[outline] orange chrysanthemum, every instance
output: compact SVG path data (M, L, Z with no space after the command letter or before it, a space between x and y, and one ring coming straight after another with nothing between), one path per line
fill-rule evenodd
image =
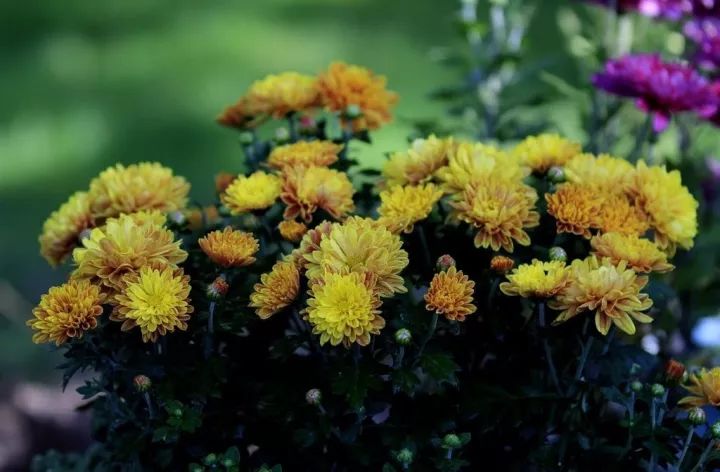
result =
M292 242L296 242L300 241L308 230L307 226L304 223L293 220L282 220L278 225L278 229L282 237L286 240Z
M643 211L632 204L625 195L621 194L605 192L602 196L602 210L596 214L596 220L594 225L601 233L614 232L637 236L641 235L649 229L649 223L647 217Z
M255 255L259 249L259 244L258 240L254 238L252 234L237 230L234 230L230 227L225 227L223 231L216 230L199 239L198 244L206 255L214 262L223 267L241 267L249 265L255 262Z
M352 184L345 173L323 167L299 167L286 169L284 176L281 199L287 206L284 213L284 219L293 219L299 217L308 222L312 220L313 213L319 208L323 210L336 219L341 219L354 209L353 197L354 191Z
M623 261L631 268L637 272L647 273L652 272L669 272L675 267L668 262L666 253L660 250L657 246L647 239L641 239L636 236L618 233L607 233L595 236L591 239L592 252L599 257L608 257L616 265Z
M468 278L462 271L458 271L453 265L448 270L435 274L424 297L427 310L445 316L448 320L464 321L467 315L474 313L477 309L473 302L474 287L475 283Z
M279 261L273 267L271 272L261 275L261 282L254 285L253 293L250 296L250 307L255 309L258 316L263 319L267 319L282 309L288 306L294 301L298 294L300 283L299 271L295 264L290 261Z
M395 186L380 193L381 204L378 209L379 218L378 222L394 233L411 233L416 223L427 218L436 202L442 197L443 193L434 183L415 186Z
M490 266L491 270L499 274L504 274L508 272L514 268L515 262L511 258L501 255L497 255L492 258L490 262Z
M435 172L448 164L448 157L456 145L453 138L438 139L434 134L424 139L415 139L407 151L393 153L385 164L382 171L387 187L391 187L395 185L416 185L430 180Z
M277 147L273 149L268 158L267 163L270 166L282 170L287 168L302 167L326 167L338 161L338 155L344 146L328 141L300 141L295 143Z
M603 197L594 189L586 185L567 183L559 186L555 192L546 194L547 208L548 213L556 219L557 233L566 232L582 236L589 239L591 235L590 229L596 226L598 216L603 210Z

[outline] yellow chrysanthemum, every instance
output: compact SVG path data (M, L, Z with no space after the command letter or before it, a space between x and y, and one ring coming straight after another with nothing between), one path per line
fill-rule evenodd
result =
M157 163L145 162L126 166L118 164L105 170L97 177L91 181L89 195L93 215L97 217L112 217L145 210L157 210L163 212L168 212L180 210L186 207L190 184L182 177L174 175L172 170Z
M412 232L415 223L428 217L434 205L444 193L432 184L415 186L395 186L380 193L381 204L378 209L379 217L378 222L394 233L403 232L407 233Z
M598 186L608 191L619 192L625 191L628 187L633 177L634 169L633 165L623 159L606 154L601 154L597 156L586 153L577 155L568 161L564 168L567 180L579 184Z
M631 203L625 195L621 194L607 192L599 196L602 200L601 207L601 211L597 213L593 227L597 228L601 233L614 232L621 233L635 236L639 236L646 232L649 228L648 218L642 210Z
M446 271L440 272L435 274L424 297L427 310L445 316L448 320L464 321L466 316L476 312L477 308L472 303L475 283L468 278L462 271L458 271L453 265Z
M261 171L257 171L249 176L240 176L236 179L227 188L225 192L221 197L222 202L226 205L233 215L241 214L249 211L262 210L272 206L281 193L282 181L278 176Z
M187 258L187 253L180 248L180 242L175 240L172 232L158 223L158 218L140 213L139 215L122 215L118 218L107 219L105 227L93 229L88 237L82 240L82 246L74 250L73 259L77 267L71 277L78 279L87 279L100 284L111 290L121 290L124 285L123 276L137 272L142 268L163 269L167 267L173 269Z
M324 210L335 219L341 219L354 209L353 197L354 189L347 175L339 171L323 167L299 167L286 169L284 176L281 199L287 206L284 213L284 219L293 219L299 217L308 222L312 220L313 213L319 208Z
M326 167L338 161L338 155L344 146L328 141L300 141L296 143L280 146L273 149L268 158L267 162L269 166L282 170L288 167L310 167L315 166L322 167Z
M258 316L263 319L267 319L282 309L288 306L294 301L298 294L300 283L300 277L298 268L290 261L280 261L275 264L270 272L261 275L260 283L255 283L253 292L250 296L250 307L255 309Z
M529 174L528 169L519 165L517 160L501 149L480 143L470 143L464 142L456 145L451 152L447 166L437 171L437 175L442 181L447 192L453 193L462 192L475 180L492 179L507 181L520 181Z
M318 91L314 77L294 72L285 72L274 75L269 75L262 79L254 82L249 88L246 94L240 99L236 108L244 114L250 116L269 115L280 119L289 113L306 110L318 105Z
M530 244L530 237L523 229L537 227L539 223L539 214L533 209L538 196L534 189L515 180L507 180L489 177L474 180L459 197L458 201L451 204L454 208L453 217L474 226L477 231L474 241L475 247L491 248L494 252L502 248L509 252L513 251L514 241L521 245L526 246Z
M393 153L384 166L382 172L386 185L390 187L397 185L415 185L429 181L437 170L447 165L448 157L456 145L453 138L437 138L434 134L424 139L415 139L407 151Z
M636 330L633 320L642 323L651 323L653 319L642 312L648 310L653 303L647 294L639 293L649 280L646 276L639 276L622 261L616 266L608 259L598 259L594 255L584 260L574 260L570 267L570 284L548 303L551 309L562 311L552 324L559 324L585 311L595 312L595 326L601 334L606 335L610 328L611 324L615 324L619 329L629 334L634 334Z
M304 256L307 261L307 278L317 280L322 279L328 272L335 273L357 272L363 275L369 274L376 278L376 290L381 297L388 297L396 293L403 293L407 291L400 273L409 263L407 252L402 249L402 240L372 220L358 217L350 217L346 222L333 224L328 233L322 235L317 249Z
M650 241L636 236L618 233L607 233L592 237L591 243L593 254L601 258L607 257L616 265L623 261L631 268L637 272L642 273L658 272L662 273L670 271L675 267L667 261L667 254Z
M680 172L676 170L668 172L664 166L647 166L645 162L639 161L629 192L631 196L648 217L655 234L655 239L659 246L673 252L676 245L689 250L693 245L693 241L697 233L697 213L698 203L686 187L682 185Z
M90 228L95 224L90 208L90 201L86 192L77 192L57 210L53 212L43 225L42 233L39 237L40 253L52 266L57 266L65 260L79 243L78 238L83 231Z
M312 285L309 293L308 306L305 312L307 320L313 327L313 333L320 334L320 344L329 343L334 346L342 344L347 347L354 343L364 346L368 345L372 335L378 334L385 325L385 321L380 315L380 301L373 291L372 284L366 281L360 273L339 274L335 273L329 273Z
M368 69L354 65L350 65L340 62L330 64L328 70L319 75L317 84L320 94L322 103L328 110L343 112L351 105L359 106L362 115L351 122L355 130L376 129L392 120L391 108L398 102L398 95L387 90L385 77L375 75Z
M519 296L527 298L549 298L554 296L569 284L569 271L564 262L560 261L553 261L545 262L535 259L529 264L523 264L514 269L511 273L506 276L508 281L504 282L499 285L500 290L506 295L511 296Z
M285 257L285 259L294 263L299 270L305 270L308 263L306 257L313 252L320 249L320 243L323 237L330 233L334 224L328 221L323 221L312 229L308 230L302 238L298 247Z
M528 137L517 145L512 152L514 157L537 173L545 173L550 167L557 166L562 166L581 152L581 146L577 143L570 141L555 134L543 134L541 135Z
M34 318L26 322L35 332L32 339L34 343L53 342L57 345L63 344L70 338L81 338L86 331L93 329L97 326L97 319L103 312L102 304L105 300L105 296L98 287L85 280L72 280L63 285L51 288L47 294L42 295L39 305L33 309Z
M255 262L255 255L259 249L259 244L258 240L254 238L252 234L237 230L234 230L230 227L225 227L223 231L216 230L199 239L198 244L206 255L214 262L223 267L241 267L249 265Z
M128 283L124 292L115 296L115 308L111 316L111 320L122 322L121 331L127 331L136 327L140 328L143 342L157 341L158 337L178 329L183 331L187 329L187 323L193 310L188 297L190 292L189 277L183 274L181 270L174 270L168 267L161 270L144 267L139 273L128 277Z
M678 404L687 407L702 407L707 405L720 406L720 367L715 367L709 370L702 368L699 373L689 375L690 384L683 387L691 394L678 401Z
M254 117L248 112L246 99L242 98L239 101L232 105L227 107L220 113L216 119L216 122L224 126L231 127L229 128L243 129L247 127L251 127L254 123Z
M292 242L296 242L300 241L308 230L307 226L304 223L293 220L282 220L278 225L278 229L282 237L286 240Z
M590 229L597 226L598 215L603 211L603 195L594 188L584 185L572 183L567 183L559 186L555 192L546 194L547 208L548 213L556 219L557 233L566 232L582 236L589 239L591 235Z

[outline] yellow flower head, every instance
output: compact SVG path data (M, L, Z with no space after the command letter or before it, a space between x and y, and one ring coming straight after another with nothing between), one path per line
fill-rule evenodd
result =
M595 236L591 239L592 253L601 258L608 258L617 266L621 261L625 261L628 267L640 273L658 272L662 273L670 271L675 267L667 261L667 254L650 241L636 236L618 233L608 233Z
M136 272L143 268L163 269L167 267L174 269L187 258L187 253L180 248L180 242L175 240L172 232L157 222L161 217L140 213L136 215L122 215L118 218L109 218L104 227L93 229L88 237L82 240L82 246L74 250L73 258L77 267L71 277L78 279L88 279L114 291L122 290L124 286L123 277Z
M53 266L57 266L65 260L79 243L78 238L83 231L90 228L94 225L94 219L90 210L90 201L86 192L77 192L57 210L53 212L43 225L42 233L39 237L41 255Z
M126 166L118 164L105 170L97 177L91 181L89 195L93 215L97 217L113 217L128 213L132 213L144 210L157 210L163 212L168 212L180 210L186 207L188 194L190 186L183 177L173 175L172 170L157 163L145 162Z
M280 261L275 264L270 273L262 274L260 283L255 283L253 292L250 296L250 307L255 309L258 316L263 319L267 319L282 309L288 306L294 301L298 294L300 282L299 271L297 267L290 261Z
M293 72L286 72L275 75L269 75L264 78L253 83L246 94L240 99L241 107L244 113L251 116L270 115L276 118L281 118L289 113L307 110L318 105L318 91L316 85L316 81L314 77Z
M379 217L378 222L394 233L403 232L407 233L412 232L415 223L428 217L434 205L444 193L432 184L414 186L395 186L380 193L381 204L378 209Z
M375 289L381 297L388 297L396 293L403 293L407 291L400 273L409 263L407 252L401 248L402 242L400 238L371 220L358 217L351 217L342 224L336 223L331 226L329 233L322 235L318 249L304 256L307 261L307 277L312 280L322 279L328 272L335 273L355 272L365 276L369 274L377 279Z
M577 155L568 161L564 168L567 180L575 183L598 186L607 191L620 192L627 189L633 177L634 171L633 165L623 159L606 154L601 154L597 156L586 153Z
M394 153L385 164L382 171L387 187L398 185L416 185L430 180L437 170L447 165L449 155L456 144L452 137L440 139L433 135L423 139L415 139L407 151Z
M385 77L375 75L368 69L354 65L350 65L340 62L336 62L331 64L327 70L318 76L318 85L322 103L328 110L344 112L349 105L355 105L359 107L362 113L360 117L352 121L354 130L375 129L392 120L391 108L398 102L398 95L387 90Z
M707 405L720 406L720 367L715 367L710 370L703 369L698 373L689 375L690 384L684 387L691 394L679 400L678 404L688 407L702 407Z
M631 203L625 195L616 193L610 193L606 192L600 196L602 200L600 212L596 214L596 219L594 226L602 232L614 232L637 236L644 234L649 228L648 218L642 210Z
M480 143L471 143L463 142L456 145L450 154L448 165L437 172L438 177L442 180L446 191L452 193L463 192L474 180L497 179L505 181L520 181L529 174L527 168L519 165L518 161L501 149Z
M558 324L586 311L595 312L595 325L599 332L606 336L612 323L620 329L629 334L634 334L636 330L633 320L642 323L650 323L653 319L643 312L652 307L652 301L647 295L639 292L648 282L647 276L639 276L632 270L627 268L626 262L622 261L616 266L608 259L598 259L594 255L584 260L574 260L570 267L570 284L548 303L549 308L562 311L552 324Z
M263 210L273 205L281 193L282 181L278 176L261 171L257 171L249 176L240 176L229 185L221 197L222 202L227 206L233 215L238 215L250 211Z
M286 240L292 242L296 242L300 241L308 230L307 226L304 223L293 220L282 220L278 225L278 229L282 237Z
M513 150L513 155L522 163L538 173L544 173L551 167L564 165L581 152L581 146L577 143L565 139L555 134L543 134L541 135L528 137L517 145Z
M216 230L199 239L198 244L206 255L214 262L223 267L241 267L249 265L255 262L255 255L259 249L259 244L258 240L254 238L252 234L241 231L234 230L230 227L225 227L223 231Z
M241 129L252 126L253 122L253 118L247 109L247 102L244 97L236 103L224 109L216 119L216 122L226 127Z
M555 261L545 262L535 259L529 264L523 264L514 269L511 274L506 276L508 281L504 282L499 285L500 290L506 295L511 296L520 296L526 298L549 298L554 296L569 284L569 271L564 262L560 261Z
M328 342L332 345L342 344L347 347L354 343L364 346L368 345L372 335L378 334L385 325L385 321L380 315L380 301L373 291L372 283L368 281L359 273L328 273L311 285L306 313L307 320L313 327L313 333L320 335L320 343L324 344Z
M59 346L64 343L70 338L81 338L86 331L93 329L97 326L97 319L103 312L102 304L105 300L105 296L98 287L85 280L72 280L67 283L58 287L51 288L47 294L42 295L39 305L33 309L34 318L28 321L27 325L35 331L33 338L33 343L54 342Z
M280 146L273 149L268 158L267 164L272 167L282 170L288 167L327 167L338 161L338 155L344 146L328 141L298 141L296 143Z
M530 237L523 229L537 227L539 223L539 214L533 209L538 196L534 189L517 181L500 179L490 177L474 180L460 196L459 201L451 203L454 208L453 216L475 227L477 231L474 241L475 247L491 248L494 252L502 248L509 252L513 251L514 241L521 245L526 246L530 244Z
M475 283L468 278L462 271L458 271L453 265L446 271L440 272L435 274L424 297L427 310L445 316L448 320L464 321L466 316L476 312L477 308L472 303Z
M546 194L547 212L555 218L558 233L566 232L582 236L589 239L591 235L590 229L597 226L598 215L605 210L603 206L603 195L594 188L586 185L571 183L559 185L555 192Z
M661 248L674 252L676 245L689 250L693 245L693 241L697 233L697 213L698 203L686 187L682 185L680 172L676 170L668 172L665 167L648 166L641 160L637 165L636 171L629 193L635 200L637 206L641 208L648 217L655 234L655 240Z
M323 167L299 167L286 169L282 190L281 198L287 206L284 215L284 219L293 219L299 216L306 221L310 222L315 211L319 208L324 210L335 219L342 219L355 208L353 201L354 188L347 175L339 171Z
M308 263L306 256L310 255L313 252L320 249L320 243L323 237L331 232L334 224L328 221L323 221L314 228L307 231L302 238L298 248L294 249L285 259L294 263L299 270L305 270Z
M183 331L187 329L187 323L193 310L188 297L190 292L189 277L183 274L181 270L177 270L167 267L161 270L144 267L138 273L128 277L128 283L124 292L116 295L115 300L116 306L111 316L112 320L122 322L121 331L127 331L135 327L139 327L144 342L157 341L158 337L178 329Z

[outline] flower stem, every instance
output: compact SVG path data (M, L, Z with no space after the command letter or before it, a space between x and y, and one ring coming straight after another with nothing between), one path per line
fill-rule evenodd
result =
M206 359L209 358L213 351L214 324L214 314L216 306L216 301L211 301L209 305L208 311L209 315L208 317L207 332L205 342L205 348L204 353Z
M149 393L150 392L144 392L143 396L147 407L149 419L151 420L154 419L154 411Z
M575 382L577 382L581 379L587 359L592 347L595 338L589 335L587 339L583 345L581 353L581 357L575 374Z
M429 341L432 337L436 329L438 321L439 316L437 313L433 313L433 316L431 321L430 328L427 333L421 344L416 357L414 364L415 364L419 361L426 346Z
M636 397L636 393L633 391L631 391L630 396L630 400L628 408L628 415L629 419L628 428L628 433L626 445L625 449L626 453L630 451L633 437L632 430L634 426L634 412Z
M687 436L681 453L675 466L676 470L680 470L682 464L689 447L690 443L691 443L694 432L694 427L691 425L689 428Z
M543 347L548 368L552 382L558 394L562 395L562 391L553 359L550 346L544 332L541 332ZM538 302L538 324L541 331L544 331L545 325L545 302Z
M428 269L432 269L432 263L429 248L426 237L425 232L423 227L417 224L417 230L420 242L423 250L424 260L426 265Z
M394 364L394 369L398 369L402 366L405 350L404 346L399 346L396 358Z
M653 117L651 113L648 113L645 122L642 127L640 131L637 135L635 143L633 148L630 154L628 159L631 163L635 163L638 159L646 140L652 131Z
M492 302L496 294L501 280L498 276L492 283L489 293L487 301L487 306L488 312L492 306Z
M694 472L698 471L703 470L702 467L707 457L713 448L716 444L716 440L711 440L701 455L696 464L691 470L690 472Z

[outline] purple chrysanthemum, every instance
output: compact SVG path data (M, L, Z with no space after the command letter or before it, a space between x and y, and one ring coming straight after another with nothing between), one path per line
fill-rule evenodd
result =
M691 0L691 14L696 18L720 18L720 0Z
M656 18L665 18L673 20L679 19L692 11L692 0L588 0L594 3L601 4L607 7L614 7L621 13L632 11L636 11L645 16Z
M672 114L680 112L694 111L706 118L716 112L718 99L707 80L691 67L680 63L666 63L656 54L626 55L607 62L603 71L593 77L593 84L598 88L612 94L636 99L636 103L639 108L653 116L653 125L656 132L662 132L667 126Z
M710 69L714 69L720 67L720 19L712 18L705 18L688 22L684 28L685 35L695 43L696 47L694 58L701 67Z

